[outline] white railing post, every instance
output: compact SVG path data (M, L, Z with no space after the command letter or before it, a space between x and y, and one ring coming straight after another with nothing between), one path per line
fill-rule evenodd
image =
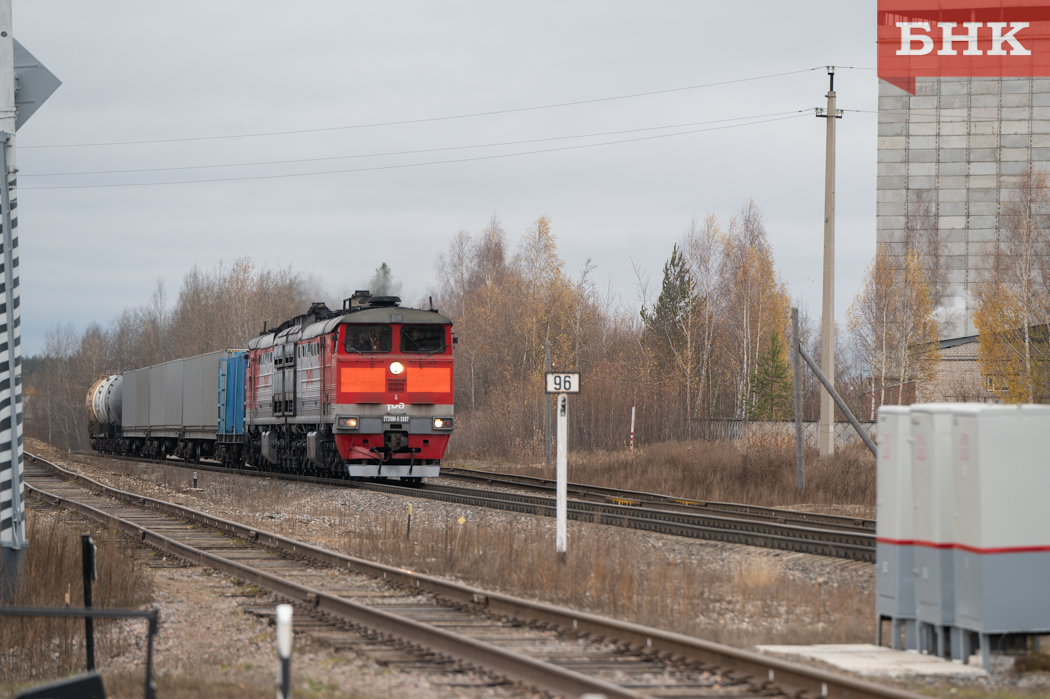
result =
M292 617L293 609L291 605L281 604L276 606L276 642L278 654L277 681L277 699L291 699L291 672L290 667L293 642L292 625Z
M635 425L635 406L632 406L630 435L629 448L629 452L633 452L634 439Z

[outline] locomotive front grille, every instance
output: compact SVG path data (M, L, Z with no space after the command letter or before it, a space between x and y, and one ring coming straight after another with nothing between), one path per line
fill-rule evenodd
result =
M406 387L406 378L387 378L387 392L404 392Z

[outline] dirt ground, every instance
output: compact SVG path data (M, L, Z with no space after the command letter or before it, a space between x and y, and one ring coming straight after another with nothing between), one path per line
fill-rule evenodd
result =
M160 623L154 646L154 674L159 698L211 697L235 699L273 695L277 665L272 610L281 600L267 592L214 572L140 547L135 555L153 574L154 605L159 609ZM312 619L297 609L292 617L295 634L292 667L294 696L310 699L360 699L385 697L525 699L535 694L519 686L503 684L496 678L461 667L455 672L422 672L397 668L406 653L382 642L372 643L369 652L358 652L346 646L361 641L358 635ZM136 699L143 696L147 634L143 620L128 620L110 632L122 636L123 652L96 658L109 698ZM12 696L17 687L0 689L0 696Z
M161 696L260 696L260 691L272 692L276 662L271 625L250 609L271 608L279 601L264 592L240 586L220 575L172 561L154 561L155 599L161 606L162 627L157 649L157 673ZM382 509L404 509L403 501L386 503L388 497L354 491L316 495L303 485L283 486L275 498L257 501L264 508L248 515L233 485L221 485L214 479L234 477L208 475L211 494L191 496L181 492L183 483L158 469L151 475L136 476L67 459L68 455L35 442L26 448L117 487L183 503L233 519L249 519L266 529L340 549L341 537L331 538L333 527L353 529L358 519ZM485 686L493 679L467 672L459 677L428 677L324 641L325 633L297 634L294 667L297 697L439 697L526 696L521 688ZM763 586L751 565L741 577L740 559L755 557L784 559L782 553L744 547L714 547L709 543L607 528L613 537L643 537L653 551L690 564L716 564L735 570L735 585ZM908 682L907 689L934 696L1014 698L1050 695L1050 674L1043 672L1015 672L1012 659L1003 658L992 677L978 682ZM817 557L791 555L791 562L777 563L777 575L797 586L813 588L849 583L849 589L870 597L873 583L869 569L860 570L856 564ZM141 696L141 666L131 652L107 661L107 680L117 696ZM505 514L459 510L446 512L434 503L426 505L429 516L453 523L461 512L467 517L511 517ZM721 624L746 627L756 620L733 615L740 607L729 604ZM485 586L467 573L450 576L468 583ZM335 505L342 514L329 518ZM359 494L365 499L360 503L351 500ZM425 525L422 518L412 528Z

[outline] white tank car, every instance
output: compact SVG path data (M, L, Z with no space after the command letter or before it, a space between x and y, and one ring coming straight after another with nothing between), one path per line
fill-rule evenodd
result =
M108 376L102 376L94 383L88 393L86 405L89 420L103 425L120 424L122 419L122 387L123 377L118 374Z

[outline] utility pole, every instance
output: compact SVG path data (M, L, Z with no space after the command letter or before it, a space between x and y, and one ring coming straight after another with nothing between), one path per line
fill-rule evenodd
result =
M802 376L800 351L800 339L798 315L798 308L791 309L793 347L791 357L793 368L793 394L795 425L797 491L802 492L805 487L804 442L802 387Z
M836 108L836 94L834 90L834 66L828 66L829 82L826 111L817 110L817 117L826 118L826 162L825 185L823 279L821 354L821 370L832 383L835 375L834 298L835 223L835 166L836 120L842 117L842 112ZM821 456L831 456L835 451L834 404L831 394L822 387L819 428L819 452Z
M14 228L17 219L11 214L16 205L14 148L16 123L14 44L12 28L12 0L0 0L0 140L0 175L4 180L0 185L2 212L2 277L3 289L0 293L0 584L0 594L6 600L10 600L23 569L26 548L22 438L22 400L17 232Z

